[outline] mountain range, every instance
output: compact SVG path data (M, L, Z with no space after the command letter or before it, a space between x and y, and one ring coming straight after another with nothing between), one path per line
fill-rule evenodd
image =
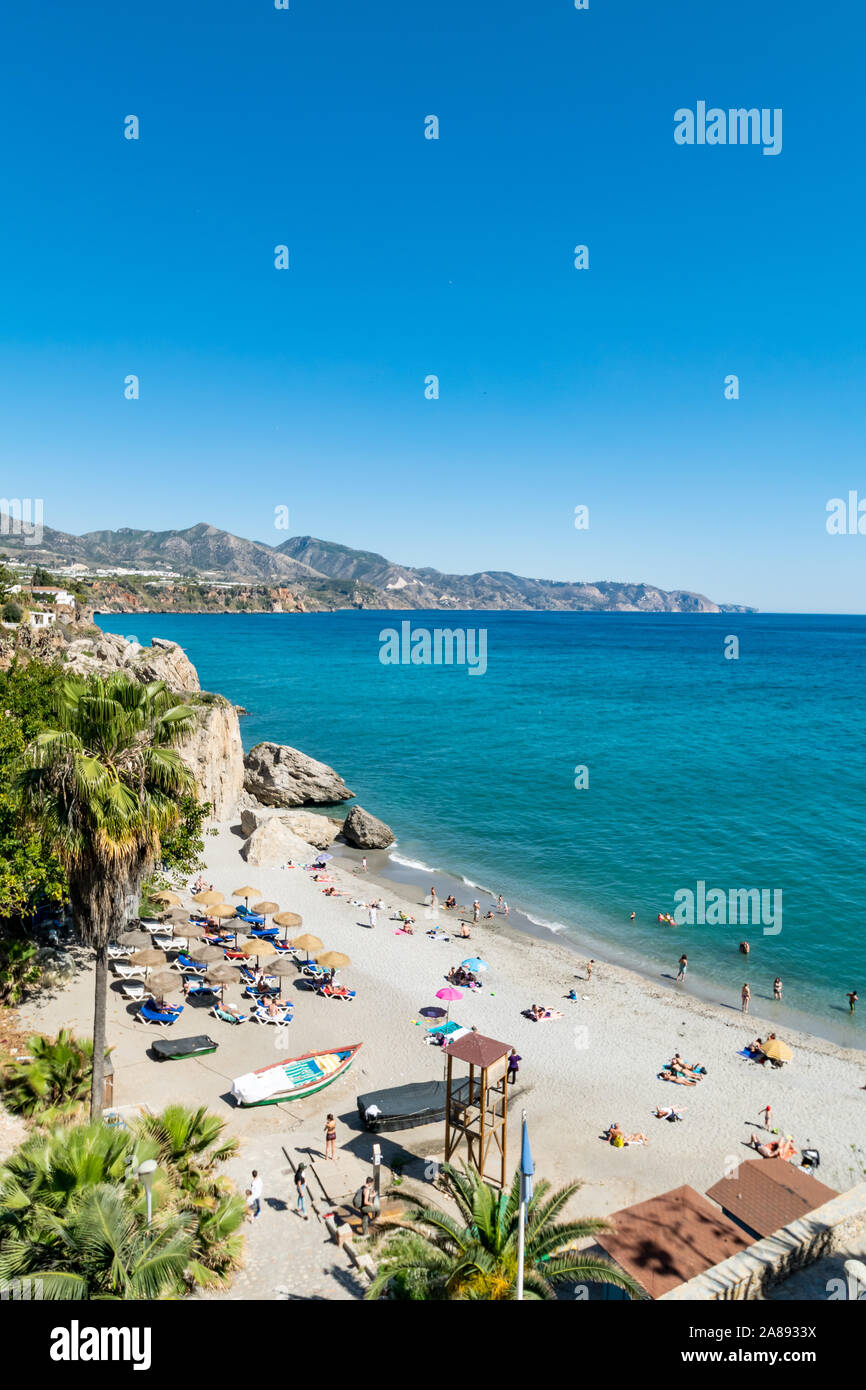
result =
M40 545L30 543L36 538L15 533L15 524L0 514L0 547L10 558L49 567L77 563L91 571L119 569L169 571L212 583L234 583L292 590L295 598L320 595L323 580L334 581L347 597L347 606L398 609L497 609L683 612L739 612L755 610L738 605L714 602L703 595L685 590L665 591L651 584L613 581L558 581L530 578L503 571L485 571L469 575L455 575L397 564L378 554L307 536L292 537L276 546L247 540L203 522L182 530L151 531L128 528L94 531L77 536L44 526Z

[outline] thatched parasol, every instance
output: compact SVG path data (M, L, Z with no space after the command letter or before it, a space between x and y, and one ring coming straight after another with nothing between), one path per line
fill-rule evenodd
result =
M163 915L163 921L171 923L174 926L184 925L188 923L190 919L190 913L188 909L180 908L172 908Z
M240 948L245 955L257 957L265 957L278 954L276 948L271 941L263 938L254 938L243 944Z
M150 933L140 930L132 930L125 933L120 937L119 944L126 948L132 949L150 947L152 943Z
M310 934L304 934L295 939L291 944L294 948L305 952L307 958L306 963L309 964L310 954L323 948L323 944L320 939Z
M279 911L279 904L268 900L254 904L252 911L257 914L265 917Z
M175 927L175 936L187 941L203 939L206 933L206 929L202 924L187 922L186 923Z
M228 903L223 902L214 905L210 910L210 915L218 919L228 919L236 916L236 910L234 906Z
M149 985L153 993L154 998L161 998L166 994L178 989L182 983L181 975L167 969L156 973L149 979Z
M302 926L302 915L289 911L276 912L273 918L274 925L280 926L288 929Z
M194 895L194 901L205 906L211 906L224 901L224 895L220 892L213 890L209 890L204 892Z
M317 963L327 969L336 970L343 968L351 964L350 958L341 952L335 951L329 951L321 954L316 957Z
M245 906L248 906L249 898L258 896L260 892L258 888L248 885L233 891L232 896L244 898Z
M181 898L175 893L169 890L160 890L150 895L154 901L158 901L164 903L169 906L177 906L181 904Z
M237 968L226 961L222 961L211 966L206 973L206 980L210 983L214 983L222 985L229 984L238 981L239 977Z
M222 948L217 946L207 945L197 949L191 958L198 963L210 963L224 960L224 953Z
M134 965L143 967L149 970L153 967L158 965L162 965L166 963L167 957L164 951L154 948L139 950L129 957L130 963Z
M294 961L284 956L273 962L268 965L268 973L277 976L279 980L279 993L281 998L282 984L282 978L296 973L296 967Z

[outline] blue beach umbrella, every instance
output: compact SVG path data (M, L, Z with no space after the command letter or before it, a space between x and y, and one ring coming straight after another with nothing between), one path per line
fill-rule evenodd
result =
M475 972L487 971L489 967L485 961L477 957L475 958L469 958L461 962L462 966Z

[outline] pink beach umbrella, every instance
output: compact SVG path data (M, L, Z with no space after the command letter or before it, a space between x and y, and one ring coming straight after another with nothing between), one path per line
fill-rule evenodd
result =
M436 992L436 998L446 1001L448 1007L447 1011L446 1024L450 1019L450 1002L458 1000L463 997L463 992L456 988L449 986Z

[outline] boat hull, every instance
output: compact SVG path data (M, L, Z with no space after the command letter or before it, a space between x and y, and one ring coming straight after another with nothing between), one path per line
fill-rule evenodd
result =
M276 1073L289 1067L296 1067L303 1063L315 1063L318 1058L340 1058L339 1063L330 1071L312 1076L307 1080L286 1087L270 1094L252 1097L244 1097L242 1084L245 1078L239 1078L233 1085L233 1093L236 1103L242 1108L250 1108L299 1100L323 1090L348 1071L362 1044L357 1044L335 1049L329 1053L312 1053L278 1063L252 1074L253 1077L265 1077L272 1072Z

